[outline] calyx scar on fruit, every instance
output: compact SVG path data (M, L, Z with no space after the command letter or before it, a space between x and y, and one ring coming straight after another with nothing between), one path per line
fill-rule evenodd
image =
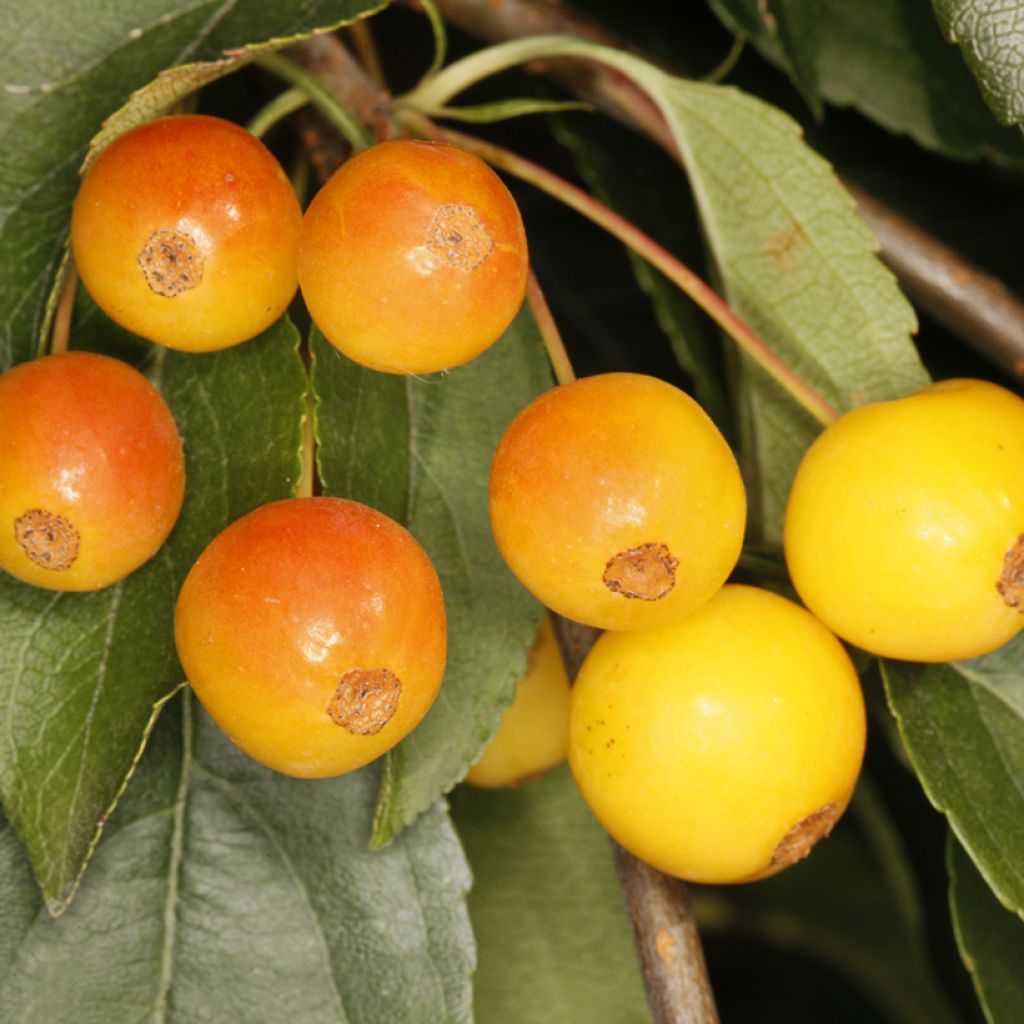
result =
M122 579L150 559L162 545L177 520L184 496L185 466L181 439L171 412L155 387L135 368L107 356L77 351L49 356L14 366L0 377L0 567L24 582L53 590L82 591L104 587Z
M804 608L766 590L728 584L689 616L671 624L638 631L604 633L589 653L572 688L568 756L578 786L594 814L621 845L664 872L696 882L723 883L752 881L776 873L805 856L832 827L846 808L859 774L865 742L865 712L858 676L841 642Z
M526 238L518 207L502 180L478 157L451 145L400 139L382 142L348 159L319 191L304 215L300 239L298 270L302 294L314 322L329 342L354 361L383 372L421 374L452 368L470 361L496 341L510 324L524 299L528 264Z
M937 662L975 657L1000 647L1024 627L1024 399L991 382L962 379L940 382L901 399L865 405L844 415L815 441L801 462L789 497L785 525L786 560L794 584L806 606L841 637L870 652L894 658Z
M745 527L746 497L736 460L723 437L701 407L683 391L654 377L630 373L608 373L585 378L549 390L520 412L505 431L493 458L489 485L491 526L500 551L515 575L544 605L575 621L606 629L635 629L679 619L712 596L727 579L739 556Z
M330 777L361 767L396 744L418 724L431 705L441 685L446 655L446 617L439 579L426 553L404 527L368 506L340 498L287 499L262 506L231 524L210 543L187 576L176 605L175 634L180 661L194 692L214 720L243 751L277 771L299 777Z
M71 244L79 275L94 300L113 319L132 332L172 348L195 352L212 351L240 343L263 331L281 316L297 289L296 257L302 212L290 182L269 149L244 128L216 117L178 114L142 124L113 141L87 170L72 211Z

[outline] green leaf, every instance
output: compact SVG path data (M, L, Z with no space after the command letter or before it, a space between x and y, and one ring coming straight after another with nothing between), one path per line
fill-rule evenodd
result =
M926 5L896 0L862 0L857 4L821 3L819 63L822 93L828 102L841 106L852 106L891 131L907 134L922 146L959 159L984 158L1017 164L1024 162L1024 140L1019 133L1001 126L992 117L963 61L944 41L933 14Z
M875 791L875 781L863 775L847 815L828 838L817 845L805 861L755 885L728 888L696 887L693 894L694 909L703 932L710 936L717 932L749 935L768 945L805 954L841 972L885 1011L885 1020L897 1024L954 1024L958 1019L931 964L919 891L895 825L889 820Z
M469 880L460 847L442 806L435 806L386 851L367 852L378 772L369 770L330 780L293 780L264 769L233 747L187 694L164 712L147 754L73 907L58 921L49 920L38 905L26 923L30 887L23 870L15 893L0 889L0 948L17 949L0 981L0 1019L12 1024L73 1020L78 1024L120 1024L143 1019L188 1024L201 1020L365 1024L462 1024L470 1019L473 944L464 899ZM0 858L14 857L0 833Z
M788 116L760 100L736 90L644 74L644 80L666 114L681 149L727 302L794 371L839 410L913 390L928 380L909 336L916 326L913 310L875 254L877 245L827 163L802 142L798 126ZM777 539L792 477L804 452L820 427L761 371L749 365L746 454L753 457L754 516L765 539Z
M311 345L315 357L313 379L318 399L316 419L323 492L362 500L406 524L434 562L445 593L449 638L447 671L440 695L424 721L389 756L373 842L384 844L458 781L496 729L535 636L542 609L504 566L491 535L486 503L490 461L501 434L514 415L552 381L533 321L524 309L500 341L470 363L432 379L384 375L352 364L314 332Z
M572 152L577 170L597 198L639 227L698 272L702 272L703 253L699 226L690 196L676 166L668 157L653 150L646 160L622 160L622 146L641 147L644 143L603 119L558 118L555 124L556 138ZM651 300L655 315L681 368L692 377L694 395L723 431L732 433L732 413L725 378L721 341L717 330L696 305L662 274L631 252L630 259L638 283Z
M959 45L968 66L976 78L987 103L1000 122L1009 125L1024 122L1024 11L1016 4L998 0L932 0L942 30L950 41Z
M157 556L123 582L93 594L59 594L30 587L5 575L0 578L0 710L6 725L0 738L0 793L6 813L25 846L52 914L60 914L71 898L108 815L132 769L150 725L155 704L182 681L174 651L172 621L177 590L196 556L222 526L260 503L290 494L299 471L300 428L307 378L297 354L298 334L285 320L245 345L199 358L131 340L100 317L82 320L78 337L89 347L143 356L144 366L167 400L182 433L186 456L186 499L178 524Z
M1000 901L1013 912L1024 913L1024 671L1024 634L1003 648L987 657L945 665L921 665L898 662L882 663L889 701L912 764L931 802L946 815L953 830Z
M1019 969L1024 957L1024 923L999 904L960 845L951 839L948 846L947 859L950 877L950 900L957 943L966 966L972 977L977 994L990 1024L1014 1024L1019 1020L1021 1007L1024 1003L1024 977Z
M748 38L767 59L776 64L808 92L812 82L817 96L836 106L853 107L890 131L906 134L923 146L959 160L983 158L1016 163L1024 162L1024 138L995 122L965 64L945 41L929 6L897 0L861 0L856 4L815 2L785 6L777 13L757 0L711 0L711 5L728 26ZM807 22L802 31L794 30L791 20L796 13ZM800 76L800 60L810 71Z
M105 118L120 107L133 92L173 65L217 59L227 50L280 37L291 37L350 21L381 6L380 0L311 0L303 5L267 4L259 0L242 0L226 6L209 0L179 7L166 0L113 0L100 6L68 0L32 5L0 0L0 21L5 27L0 55L5 70L0 99L0 139L5 156L0 189L0 369L35 355L45 326L47 295L63 255L70 208L77 186L77 173L89 142Z
M474 1001L478 1024L566 1024L572 1020L594 1024L643 1024L650 1021L638 961L617 881L609 840L583 803L566 765L516 789L480 790L464 785L452 795L452 813L475 879L468 902L479 949Z
M765 0L710 0L710 4L725 24L738 34L747 38L772 60L783 68L815 112L821 113L820 78L823 72L819 40L819 23L829 5L815 0L777 0L769 5Z

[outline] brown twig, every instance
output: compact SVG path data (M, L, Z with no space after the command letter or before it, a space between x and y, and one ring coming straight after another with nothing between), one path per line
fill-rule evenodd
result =
M846 184L857 199L862 216L875 233L881 246L880 257L889 265L912 301L1003 370L1024 380L1024 303L1001 282L965 259L939 240L869 195ZM625 49L631 48L563 3L546 0L504 0L500 3L486 3L479 0L435 0L444 18L476 38L494 43L529 35L563 33ZM645 135L678 160L678 150L661 113L629 79L596 63L580 61L551 61L539 70L625 125ZM399 0L407 6L417 8L417 0Z

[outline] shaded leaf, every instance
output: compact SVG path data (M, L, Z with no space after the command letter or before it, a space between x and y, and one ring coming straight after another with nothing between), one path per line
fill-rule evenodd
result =
M1024 10L1019 5L1001 0L932 0L942 30L950 41L959 44L965 60L977 80L986 101L1000 122L1010 125L1024 121Z
M216 354L198 357L136 342L134 350L169 404L183 437L186 456L186 495L181 517L165 546L147 565L112 587L94 593L60 594L29 587L4 574L0 579L0 710L6 725L0 736L0 793L6 813L25 846L51 911L59 914L70 900L95 842L139 752L156 703L181 681L173 646L172 615L178 587L200 550L225 523L263 502L290 494L299 471L300 426L307 379L297 354L298 333L284 320L255 340ZM127 335L106 329L104 320L83 325L78 337L90 347L110 350Z
M897 662L882 663L889 703L898 720L903 742L930 801L948 817L951 827L998 898L1009 910L1024 913L1024 655L1024 634L1000 650L983 658L946 665L921 665Z
M313 345L320 469L324 492L363 501L405 523L435 563L445 595L449 635L448 664L441 693L424 721L389 755L374 838L378 844L387 842L460 779L496 729L502 708L511 700L515 680L522 674L542 611L505 566L491 536L487 506L487 486L492 454L506 425L525 404L551 384L550 372L532 320L524 309L500 341L471 363L431 379L383 375L351 363L314 332Z
M452 795L452 813L475 878L468 902L479 949L474 1001L478 1024L565 1024L570 1021L586 1021L590 1024L643 1024L650 1021L638 961L618 884L609 840L582 801L566 765L516 789L480 790L464 785Z
M734 32L749 39L772 60L783 68L803 95L813 110L820 113L820 77L822 73L819 39L819 23L829 5L815 0L710 0L712 8Z
M24 925L32 887L25 871L11 879L0 914L0 946L18 947L0 987L0 1019L15 1024L74 1019L77 1024L118 1024L145 1019L169 1022L224 1021L378 1024L468 1023L473 946L463 897L469 880L459 846L442 807L434 807L385 852L367 852L378 773L371 769L333 780L293 780L262 768L235 748L187 695L164 713L147 754L73 907L55 923L36 904L31 923ZM0 834L0 858L10 853Z
M117 0L99 5L64 2L28 5L0 0L0 21L5 27L0 53L5 70L0 99L0 140L5 156L0 191L0 370L35 354L43 330L51 281L62 259L69 212L77 186L77 174L90 140L106 117L163 70L174 65L219 58L225 50L280 37L289 37L352 20L381 6L377 0L316 0L300 5L268 5L258 0L242 0L226 5L206 0L181 7L164 0Z
M889 130L906 134L922 145L951 157L973 160L980 157L1017 164L1024 162L1024 140L1020 133L1000 126L983 101L970 74L957 53L943 39L933 14L925 4L907 3L902 0L861 0L859 4L832 3L820 4L820 66L822 93L829 103L854 107Z
M1019 1020L1021 1007L1024 1003L1024 977L1019 969L1024 957L1024 922L999 904L960 845L951 838L948 846L947 857L950 876L950 900L958 946L988 1020L992 1024L1014 1024Z
M814 22L801 36L813 50L805 59L812 62L814 86L822 99L836 106L852 106L890 131L908 135L921 145L958 159L984 158L1015 163L1024 162L1024 141L1020 134L1000 125L992 116L963 60L945 41L929 6L897 0L862 0L857 4L812 2L801 6L801 16ZM800 83L795 64L801 52L789 45L781 33L787 22L781 18L774 32L764 21L773 17L774 7L755 0L711 0L711 5L733 30L749 38L762 54Z
M871 778L861 778L852 804L838 828L801 863L755 885L727 889L698 886L694 891L694 908L702 928L709 935L717 932L742 934L769 945L809 956L845 975L879 1007L893 1024L954 1024L957 1018L931 964L920 898L912 871L895 826L888 818L874 790Z

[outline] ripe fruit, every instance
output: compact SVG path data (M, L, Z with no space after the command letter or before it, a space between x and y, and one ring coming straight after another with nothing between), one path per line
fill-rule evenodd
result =
M776 873L806 855L844 812L858 776L865 742L865 711L857 675L841 643L805 609L773 593L745 586L728 585L693 614L671 625L630 633L608 633L601 637L585 660L572 691L569 758L576 782L593 812L618 843L664 872L697 882L720 883L751 881Z
M1024 400L995 384L977 380L952 380L932 385L901 400L871 404L847 413L816 440L801 463L790 494L785 523L785 554L793 582L805 604L839 636L871 652L888 657L924 661L944 661L978 656L1003 645L1024 625Z
M478 157L450 145L412 140L393 140L377 144L347 160L320 190L304 215L299 250L299 278L303 297L316 326L335 347L357 362L377 370L395 373L427 373L457 366L477 356L500 337L518 311L524 296L528 263L526 239L517 205L499 177Z
M497 545L512 571L542 603L570 619L605 629L635 629L676 620L706 601L725 581L739 557L745 524L745 493L736 461L717 428L694 400L668 383L640 374L610 373L581 379L546 392L519 413L498 444L490 475L490 516Z
M181 440L174 420L162 397L143 375L127 364L106 356L77 351L49 356L15 366L0 377L0 566L22 581L53 590L82 591L104 587L125 577L155 554L175 524L183 501L185 471Z
M176 606L175 633L180 662L197 698L234 743L255 759L280 772L299 777L331 777L362 766L396 744L423 718L440 688L446 656L446 624L443 598L436 572L420 545L401 525L365 505L338 498L285 499L262 506L231 524L209 544L186 578Z
M72 211L71 240L76 266L85 286L101 309L128 330L171 348L197 352L217 350L243 342L270 326L285 310L297 288L296 251L302 213L291 185L275 158L257 138L231 122L198 114L159 118L127 132L105 148L85 176Z
M535 643L529 655L526 672L517 684L513 702L505 711L498 731L486 747L482 756L469 770L465 781L480 787L496 787L515 786L561 763L566 758L569 699L569 682L550 617L545 615L539 627Z

